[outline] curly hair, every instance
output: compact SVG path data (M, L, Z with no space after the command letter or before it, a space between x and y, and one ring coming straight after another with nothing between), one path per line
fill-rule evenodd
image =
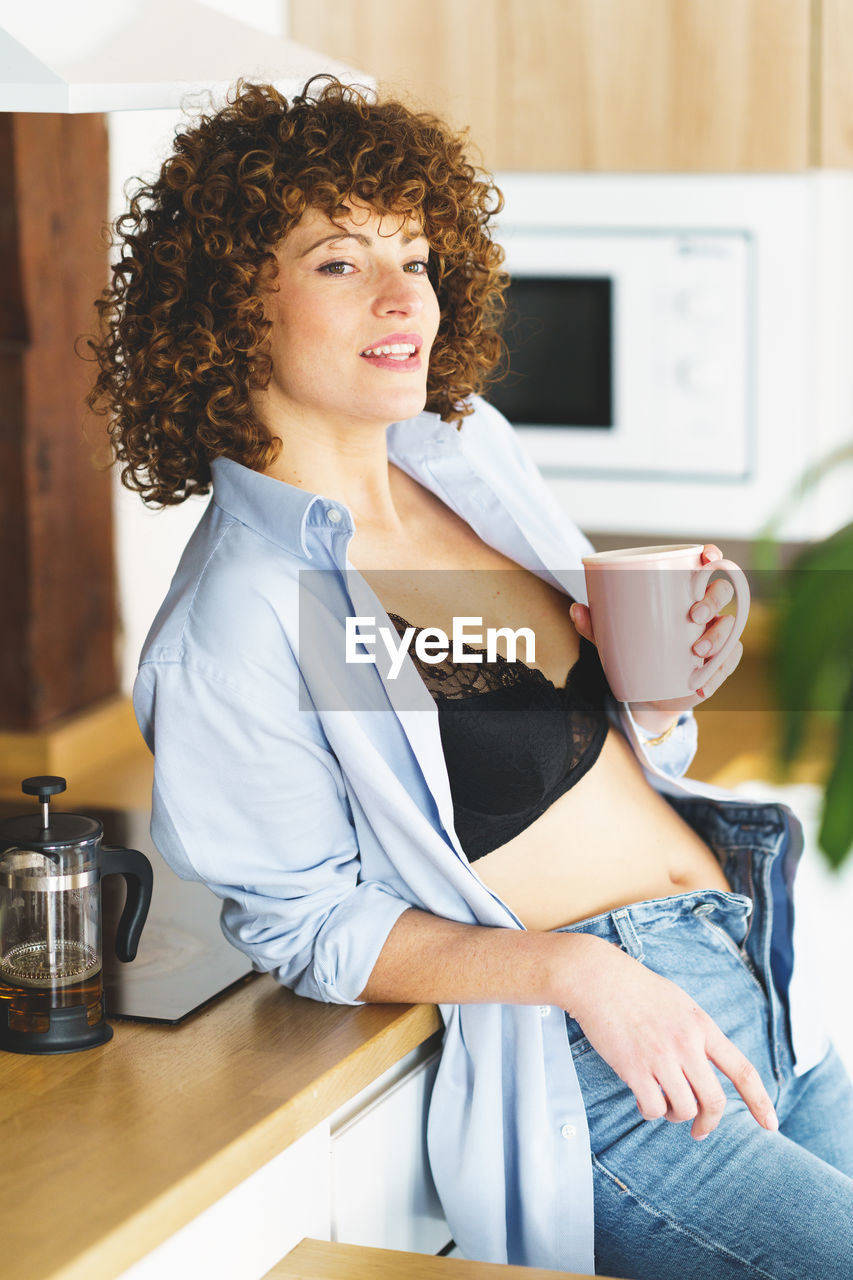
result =
M438 118L395 101L377 101L329 76L314 77L290 102L270 85L239 82L220 111L201 117L176 135L174 149L151 185L140 183L114 229L120 254L112 269L112 282L96 303L102 335L87 342L100 369L87 401L93 409L109 416L109 433L123 483L150 505L167 506L210 491L210 460L224 455L258 471L269 467L282 447L253 412L250 391L267 386L272 371L263 296L275 279L274 248L310 208L339 217L346 199L356 198L378 211L416 218L431 246L430 274L442 315L428 370L427 407L451 422L471 412L465 397L482 390L502 362L504 350L499 330L506 284L502 250L489 238L488 221L503 205L499 190L465 158L466 135L451 132Z

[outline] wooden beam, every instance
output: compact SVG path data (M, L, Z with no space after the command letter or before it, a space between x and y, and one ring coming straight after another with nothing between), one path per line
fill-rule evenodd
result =
M91 416L83 403L93 369L74 352L77 338L95 328L93 302L107 281L108 259L103 230L107 215L108 151L104 118L94 115L0 114L0 399L0 730L29 732L41 728L117 693L116 610L110 477L106 469L104 421Z

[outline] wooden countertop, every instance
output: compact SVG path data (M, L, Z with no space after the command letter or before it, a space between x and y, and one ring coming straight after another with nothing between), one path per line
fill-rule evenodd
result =
M253 976L176 1027L114 1021L114 1039L98 1049L59 1056L21 1056L0 1052L0 1118L6 1174L0 1206L0 1276L13 1280L102 1280L129 1267L440 1029L440 1017L435 1006L377 1005L355 1007L320 1004L296 997L266 976Z

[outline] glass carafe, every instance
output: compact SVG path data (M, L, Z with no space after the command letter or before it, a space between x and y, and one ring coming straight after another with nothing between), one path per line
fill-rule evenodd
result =
M23 792L40 797L41 814L23 815L0 823L0 1048L25 1053L58 1053L87 1048L107 1041L113 1033L104 1018L102 974L101 877L118 873L125 878L128 893L116 935L116 953L123 962L134 958L150 903L153 873L147 857L135 850L102 847L102 823L80 815L50 812L49 797L66 789L64 778L38 777L23 781Z

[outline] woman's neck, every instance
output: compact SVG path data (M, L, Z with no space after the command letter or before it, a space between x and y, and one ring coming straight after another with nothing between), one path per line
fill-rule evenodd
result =
M278 433L283 443L279 455L266 474L289 484L343 503L352 513L357 527L396 529L400 524L395 478L396 470L388 461L385 426L374 424L348 424L344 427L329 426L302 431L283 428Z

